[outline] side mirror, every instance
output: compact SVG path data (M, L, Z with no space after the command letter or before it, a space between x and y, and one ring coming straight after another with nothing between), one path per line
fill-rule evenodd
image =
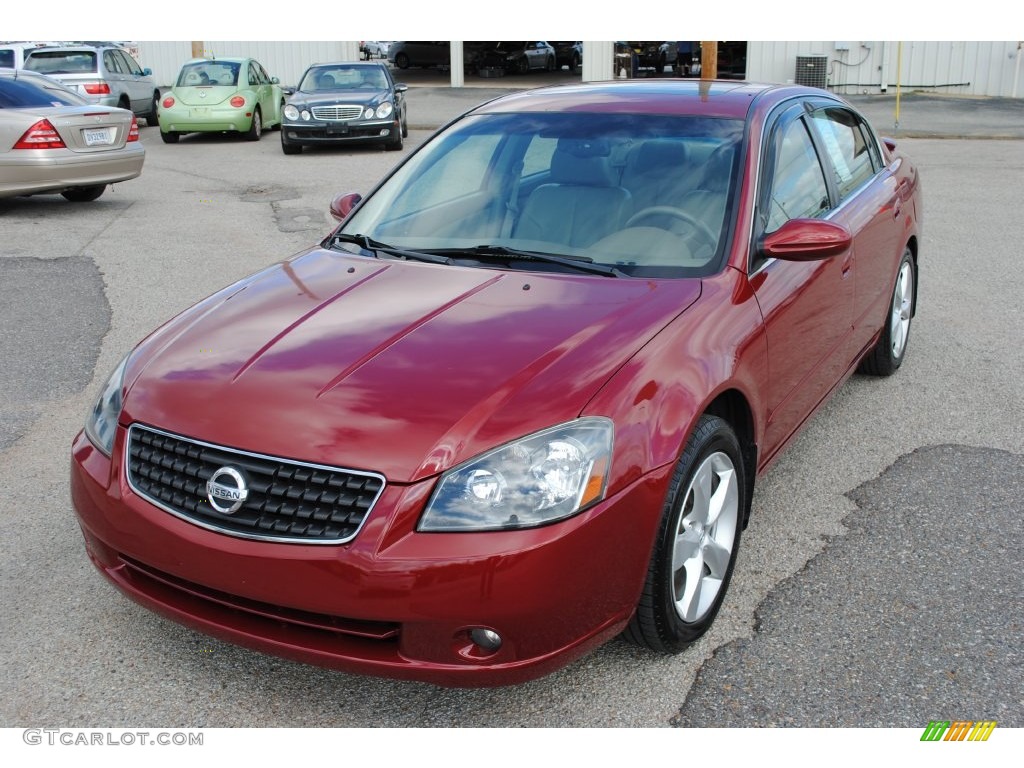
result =
M408 89L408 85L404 83L397 83L393 86L396 93L405 93Z
M143 76L151 76L152 72L151 68L145 67L142 71Z
M360 194L355 192L340 194L332 200L329 209L333 218L340 222L345 220L356 205L360 202L362 198Z
M848 250L852 244L852 234L846 227L832 222L818 219L793 219L788 221L777 230L763 237L760 246L760 252L764 257L790 261L812 261L836 256Z
M280 81L278 77L272 77L270 82L274 85L279 85Z

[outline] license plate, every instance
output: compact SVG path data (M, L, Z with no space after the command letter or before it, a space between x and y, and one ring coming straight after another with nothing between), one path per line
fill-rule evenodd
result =
M349 134L350 130L348 126L329 126L327 130L328 135L345 135Z
M86 146L109 145L114 144L114 132L112 128L87 128L83 130L83 135Z
M194 108L190 109L190 117L205 117L209 112L209 108L205 107L201 107L199 108Z

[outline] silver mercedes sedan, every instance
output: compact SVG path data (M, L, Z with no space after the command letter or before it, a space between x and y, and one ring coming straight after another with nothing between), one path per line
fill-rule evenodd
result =
M135 116L130 110L90 104L51 78L24 70L0 69L0 198L58 192L71 202L84 202L98 199L110 184L135 178L141 174L145 153Z

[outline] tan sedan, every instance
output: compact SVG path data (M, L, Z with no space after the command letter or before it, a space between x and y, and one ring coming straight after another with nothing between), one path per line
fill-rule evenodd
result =
M0 198L45 193L59 193L72 202L92 201L101 196L109 184L131 179L140 175L145 155L135 117L131 111L113 107L92 105L50 78L22 70L0 69Z

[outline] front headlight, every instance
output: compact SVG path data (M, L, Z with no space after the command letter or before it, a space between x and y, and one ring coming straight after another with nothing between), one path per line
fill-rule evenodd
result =
M128 357L125 357L114 370L108 379L97 401L88 415L85 424L85 432L90 441L107 456L111 456L118 419L121 411L123 398L123 378Z
M532 527L563 519L575 514L603 498L607 486L613 442L613 426L611 420L601 417L587 417L536 433L479 456L443 474L419 522L419 531L465 531L502 530Z
M284 109L283 114L288 120L295 121L299 120L299 111L296 106L291 104L287 104Z
M393 105L389 102L382 102L376 109L376 117L379 119L383 119L389 117L393 111Z

